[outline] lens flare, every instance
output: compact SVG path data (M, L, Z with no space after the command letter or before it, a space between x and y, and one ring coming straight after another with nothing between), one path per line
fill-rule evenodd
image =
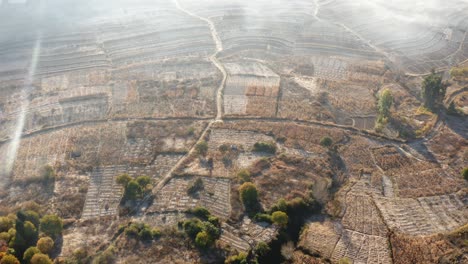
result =
M0 174L2 177L2 183L4 184L7 182L8 178L12 171L14 163L20 143L22 134L24 127L26 115L29 107L29 95L31 91L35 73L41 48L42 34L38 31L36 38L35 44L33 50L31 62L24 84L21 94L22 101L19 107L19 111L13 136L7 146L6 155L2 156L0 169Z

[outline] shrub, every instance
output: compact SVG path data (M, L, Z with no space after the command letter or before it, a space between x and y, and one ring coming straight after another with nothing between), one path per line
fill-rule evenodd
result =
M259 242L256 247L255 250L256 254L259 256L265 256L271 250L267 243L263 242Z
M203 226L201 221L198 219L189 219L191 220L186 220L183 224L183 226L184 230L189 237L193 239L195 239L198 233L202 231L203 230Z
M23 255L23 259L25 263L30 263L30 261L34 255L42 252L36 247L29 247L25 252Z
M190 210L189 211L189 212L198 217L204 220L209 220L207 219L211 216L210 212L204 207L198 206Z
M246 209L249 210L253 209L254 207L258 202L258 192L255 185L253 183L247 182L246 182L239 187L239 192L241 200L243 203Z
M352 264L352 260L347 257L344 257L340 259L338 263L339 264Z
M0 264L20 264L19 260L13 255L9 254L4 256L3 257L0 261Z
M148 176L146 176L142 175L144 176L139 176L136 178L136 182L137 182L139 186L143 188L144 187L151 183L151 178Z
M225 264L247 264L247 257L248 257L247 253L243 252L241 252L237 255L232 256L228 257L225 261Z
M468 180L468 166L466 169L465 167L462 171L462 176L467 182Z
M35 253L31 259L30 263L33 264L51 264L53 263L51 259L46 255L41 253L37 253L36 255Z
M26 221L30 221L35 227L39 227L40 223L40 219L39 214L34 211L30 210L28 210L24 212L25 217Z
M61 218L55 215L45 215L40 221L40 230L50 237L54 238L62 232L63 228L63 222Z
M54 246L54 241L49 237L43 237L39 239L37 243L37 247L41 252L45 254L49 254L53 248Z
M127 174L123 174L118 176L117 175L116 181L117 183L125 188L128 184L133 178L131 177Z
M226 144L223 144L219 146L219 150L222 154L223 153L227 152L229 148Z
M278 200L276 204L274 204L270 210L270 212L280 211L285 212L287 212L287 209L288 205L285 199L283 198L282 198Z
M320 141L320 145L325 147L329 147L333 144L333 140L330 137L326 136L327 137L323 137Z
M209 216L211 217L208 217L208 222L209 222L215 226L219 227L220 226L220 222L218 217L213 216Z
M197 234L195 240L195 245L198 247L203 249L209 247L213 242L212 238L209 235L206 231L202 231Z
M138 237L139 233L139 229L138 228L135 224L132 224L126 228L125 229L125 235L129 237L134 237L134 238Z
M391 90L385 89L382 93L379 98L378 105L379 116L385 118L389 118L390 116L390 109L393 103L393 97L390 91Z
M155 239L159 239L157 238L161 237L162 233L158 228L153 228L151 232L152 234L152 238Z
M34 243L37 241L38 235L38 231L34 224L29 221L25 221L24 224L24 232L23 234L25 239L29 242Z
M258 222L261 222L272 223L271 215L267 214L258 213L254 216L254 220Z
M237 176L240 182L242 183L247 182L251 182L250 173L248 170L242 169L244 170L240 170L237 174Z
M253 149L254 152L264 152L273 154L276 153L276 146L274 142L258 142L254 144Z
M280 211L276 211L275 213L274 211L271 217L273 223L280 226L284 227L287 225L288 221L288 215L284 212Z
M430 75L426 76L423 81L421 91L424 102L424 107L433 110L436 106L438 104L442 101L445 96L447 84L442 83L442 76L438 74L433 70Z
M131 200L136 200L136 199L139 195L141 191L141 188L137 181L133 180L129 181L125 189L125 198Z
M202 179L201 178L197 178L197 179L190 183L187 189L187 194L192 195L201 190L204 188L204 184Z
M208 150L208 143L206 141L202 141L196 145L195 148L196 152L200 155L205 156L207 154Z
M13 217L3 216L5 217L0 217L0 232L6 232L11 228L13 228L15 223L15 219Z
M105 264L114 263L115 259L116 259L114 253L114 248L111 246L103 252L96 258L94 259L92 263L95 264Z
M142 228L138 234L139 238L144 241L148 241L153 239L153 234L149 227L146 227L146 226Z
M189 127L187 130L187 136L193 136L195 133L195 128L193 127Z
M0 235L0 241L5 241L6 243L10 242L11 236L8 232L1 232Z
M203 224L203 228L208 235L213 239L217 239L219 238L221 234L221 230L220 229L209 222L204 222Z

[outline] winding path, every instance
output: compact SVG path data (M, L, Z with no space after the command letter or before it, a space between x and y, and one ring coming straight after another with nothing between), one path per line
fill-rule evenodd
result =
M181 6L178 0L174 0L175 5L177 9L186 14L190 16L205 22L209 25L211 35L215 43L216 49L214 53L209 57L210 61L219 69L223 76L222 81L219 86L217 90L217 96L216 100L217 110L216 116L214 120L211 120L202 133L197 141L192 147L187 154L182 157L163 178L155 187L153 190L153 195L160 191L167 182L171 179L174 172L184 163L186 159L193 155L195 152L196 145L204 140L208 132L213 124L217 122L222 122L223 110L223 92L227 77L227 73L224 67L221 62L217 58L218 54L223 51L223 47L222 42L218 34L215 26L213 22L208 19L195 14L189 11Z

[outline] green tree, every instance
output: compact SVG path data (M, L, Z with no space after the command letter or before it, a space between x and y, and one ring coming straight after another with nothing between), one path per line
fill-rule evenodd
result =
M248 264L247 257L248 257L247 253L243 252L241 252L237 255L234 255L227 258L225 262L225 264Z
M34 245L36 241L33 242L29 245L28 246L27 235L31 235L31 226L32 225L28 224L25 229L26 216L24 212L22 211L18 211L16 216L15 229L14 227L15 233L15 234L12 240L11 246L13 247L15 251L18 256L22 256L27 248L31 245ZM28 234L25 233L27 232Z
M320 145L325 147L329 147L333 144L333 140L330 137L326 136L322 138L321 137L320 144Z
M196 152L200 155L205 156L207 154L208 150L208 143L206 141L202 141L196 145L195 148Z
M63 222L61 218L56 215L45 215L40 221L40 230L47 235L53 238L56 238L62 232L63 228Z
M254 144L253 149L254 152L264 152L273 154L276 153L276 146L274 142L258 142Z
M141 175L143 176L138 176L136 179L137 183L143 188L147 186L147 185L151 183L151 178L149 176Z
M256 254L259 256L263 256L267 255L270 250L271 250L268 244L264 242L259 242L256 247L255 250Z
M203 226L201 221L198 219L191 219L189 220L188 220L183 223L183 227L186 233L189 237L193 239L196 238L196 235L203 230Z
M139 196L141 189L141 188L137 181L133 180L131 180L128 184L125 190L125 195L126 199L133 200L134 200Z
M35 243L37 241L38 237L38 231L34 224L29 221L25 221L24 224L24 237L27 242L28 242L28 246Z
M25 252L23 256L23 259L26 264L29 264L33 256L38 253L42 253L41 252L37 247L29 247Z
M288 216L285 212L279 211L275 211L277 212L273 212L272 216L272 220L274 224L284 227L288 224Z
M51 259L46 255L41 253L37 253L36 255L35 253L31 259L30 263L33 264L51 264L53 263Z
M424 78L422 85L422 95L424 102L424 106L429 109L434 110L437 104L441 103L445 95L446 89L446 85L442 81L442 76L438 74L437 75L433 69L431 74Z
M0 232L6 232L11 228L13 228L15 224L15 220L14 217L4 216L5 217L0 217Z
M43 237L39 239L37 243L37 247L41 252L45 254L49 254L53 248L54 246L54 242L52 238L48 237Z
M256 187L253 183L249 182L246 182L241 185L238 190L239 190L240 198L244 205L247 210L251 210L255 207L258 202L258 192Z
M13 255L9 254L4 256L3 257L0 261L0 264L20 264L19 260Z
M379 118L386 119L388 119L390 116L390 110L393 103L393 97L390 91L391 90L385 89L381 94L379 98L378 104Z
M119 184L124 187L128 186L127 185L133 178L131 177L127 174L123 174L118 176L117 175L116 182Z
M40 223L40 218L38 213L34 211L30 210L28 210L24 212L26 221L29 221L34 224L35 227L39 227Z
M210 246L213 242L213 240L206 231L202 231L197 234L195 240L195 245L200 248L204 249Z

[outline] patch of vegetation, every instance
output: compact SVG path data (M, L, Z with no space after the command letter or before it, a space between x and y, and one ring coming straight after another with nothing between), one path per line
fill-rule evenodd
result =
M151 183L151 178L147 176L138 176L137 178L133 178L127 174L123 174L116 177L116 182L124 188L124 196L122 200L123 202L128 201L134 201L142 198L151 193L153 187Z
M225 260L225 264L248 264L247 257L248 259L248 254L244 252L241 252L236 255L234 255L229 257Z
M440 74L436 74L434 70L432 70L431 74L425 77L422 84L422 91L423 104L426 108L431 110L435 110L440 103L441 103L445 96L447 86L448 85L442 82L442 77Z
M352 260L346 257L342 258L341 258L338 263L341 264L351 264L353 263Z
M63 228L63 222L61 218L56 215L45 215L40 221L40 228L42 232L49 236L53 238L56 238L62 232Z
M276 146L274 142L258 142L254 144L253 149L254 152L262 152L266 153L275 154L276 152Z
M211 217L212 217L210 212L204 207L199 206L192 209L187 210L187 213L190 213L199 218L203 220L207 220Z
M63 222L61 218L55 215L46 215L41 218L39 213L31 210L25 211L19 211L15 214L10 214L0 218L0 251L10 253L8 254L0 254L1 263L18 263L16 259L21 259L23 263L52 263L48 255L53 249L55 244L53 238L59 237L63 229Z
M48 255L40 253L36 253L38 254L34 254L30 261L31 264L51 264L53 263L51 259L50 259Z
M115 248L112 246L110 246L95 258L93 259L92 264L105 264L114 263L116 259L115 252Z
M42 253L47 254L49 254L52 250L54 246L54 241L51 237L47 237L47 236L39 239L37 243L37 249L39 249Z
M202 179L200 178L198 178L196 179L190 183L187 189L187 194L192 195L193 195L200 191L204 189L204 184Z
M277 225L283 227L285 227L288 223L288 215L284 212L280 211L276 211L272 213L271 218L272 222Z
M214 245L215 241L219 238L221 234L219 219L211 214L206 208L201 207L197 207L186 212L191 213L197 217L179 223L187 235L194 243L199 249L205 249L209 248Z
M13 255L9 254L7 254L3 256L1 254L0 257L1 255L0 262L2 264L20 264L19 260Z
M133 222L135 223L131 223L127 226L121 227L120 228L119 232L122 232L128 237L137 239L141 241L149 241L158 239L161 235L161 231L157 228L153 228L153 230L148 224L137 222Z
M450 71L450 75L455 79L459 79L468 78L468 67L453 67Z
M393 97L390 91L391 90L385 89L381 94L379 97L378 104L378 116L376 122L376 131L380 132L386 124L387 124L391 114L390 111L391 107L393 103Z
M252 213L254 213L258 208L258 192L256 187L253 183L249 182L246 182L241 185L238 190L242 202L247 212Z
M206 141L202 141L198 143L195 147L195 149L198 155L205 156L207 154L208 150L208 143Z
M468 181L468 167L467 167L463 169L461 173L462 177L467 181Z
M237 174L237 177L240 183L251 182L251 176L249 171L244 169L240 170Z
M222 153L224 153L228 151L229 150L229 146L225 144L223 144L219 146L219 151Z
M321 137L320 144L320 145L324 147L328 147L332 146L333 142L333 141L330 137L326 136L322 138Z

